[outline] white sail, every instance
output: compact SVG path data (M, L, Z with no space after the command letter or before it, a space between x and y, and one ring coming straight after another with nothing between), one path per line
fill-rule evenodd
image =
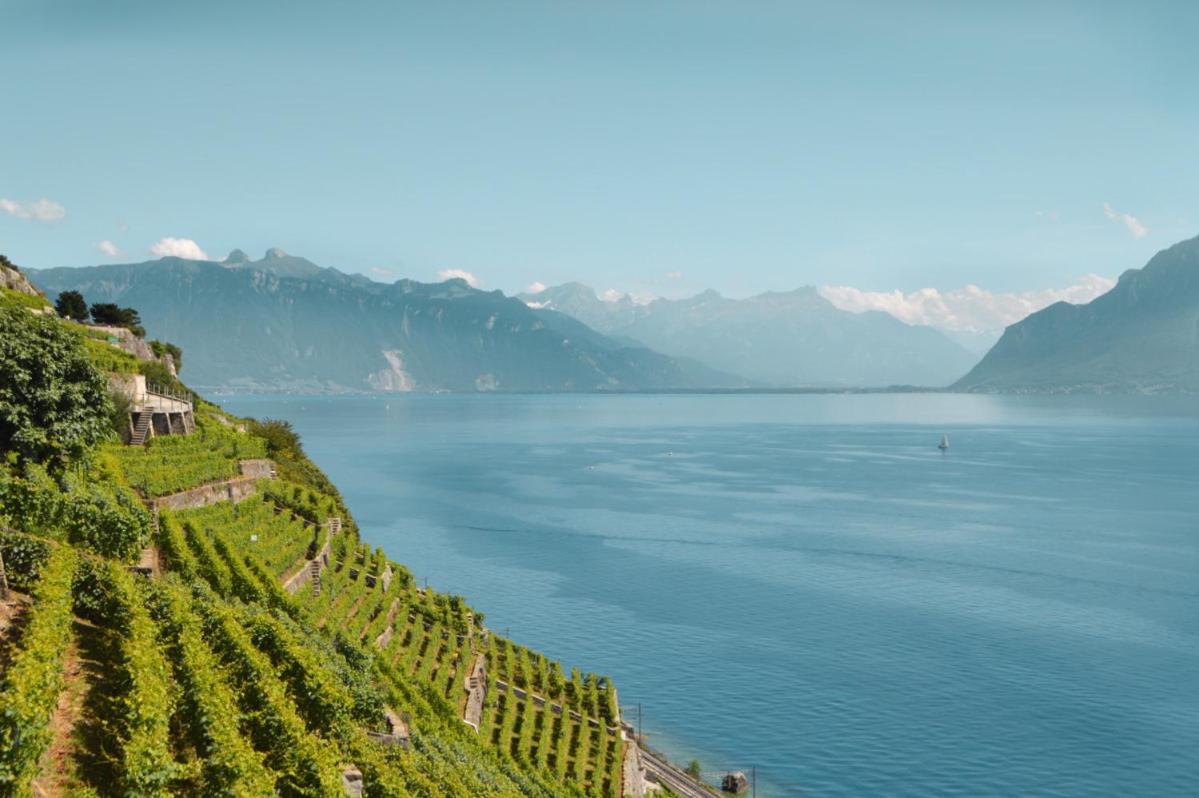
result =
M949 448L949 440L947 434L943 434L940 442L937 447L942 450L945 450Z

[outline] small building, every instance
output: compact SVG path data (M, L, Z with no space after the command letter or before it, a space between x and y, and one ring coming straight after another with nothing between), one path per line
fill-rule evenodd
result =
M730 772L725 774L722 780L721 787L722 791L734 794L740 794L749 789L750 783L745 773L741 771Z
M193 400L191 396L180 395L158 386L148 385L144 375L134 374L112 374L109 380L114 391L124 396L130 403L130 422L128 442L132 445L143 445L149 437L160 435L190 435L195 429Z

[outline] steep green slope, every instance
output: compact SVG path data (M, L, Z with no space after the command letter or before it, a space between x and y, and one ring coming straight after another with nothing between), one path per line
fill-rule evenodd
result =
M98 375L63 372L31 395L24 370L39 354L5 352L0 363L0 431L7 442L0 471L0 550L11 591L3 606L18 622L0 627L0 795L329 796L352 794L356 784L367 796L619 796L624 748L614 690L606 678L576 673L564 680L560 665L494 636L461 598L418 588L407 569L365 544L335 488L307 458L287 425L238 419L205 402L197 403L195 434L152 438L145 447L124 446L105 430L79 438L74 449L22 445L36 398L47 391L61 399L46 413L79 413L82 427L110 424L109 401L80 401L72 381L94 382ZM106 366L108 360L70 325L16 308L0 308L0 342L21 342L31 333L51 338L75 356ZM477 731L463 721L475 664L487 665L486 723ZM237 484L236 501L204 486ZM271 476L260 465L269 456Z
M953 387L958 390L1016 392L1199 392L1199 237L1179 243L1156 254L1143 269L1126 271L1112 290L1083 306L1058 302L1007 328L1003 336L976 367Z

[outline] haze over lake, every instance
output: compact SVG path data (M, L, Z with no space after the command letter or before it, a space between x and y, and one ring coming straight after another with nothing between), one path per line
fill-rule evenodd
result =
M366 537L438 589L459 592L487 613L487 625L565 662L614 676L625 706L642 700L650 743L680 757L697 756L708 770L758 767L760 795L1190 795L1199 777L1199 409L1187 398L1038 398L937 395L831 396L390 396L362 397L224 397L231 412L292 420L312 457L341 488ZM943 431L950 437L947 455L935 449Z

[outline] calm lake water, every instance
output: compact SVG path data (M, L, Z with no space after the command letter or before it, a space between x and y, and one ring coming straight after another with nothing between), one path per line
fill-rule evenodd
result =
M555 657L614 676L624 704L642 703L645 730L654 744L683 761L698 757L706 770L758 768L760 796L989 795L1195 795L1199 778L1199 400L1030 398L951 396L490 396L220 398L233 413L291 419L311 454L339 485L367 537L438 589L461 593L486 614L488 625ZM951 438L946 456L935 449L943 431Z

